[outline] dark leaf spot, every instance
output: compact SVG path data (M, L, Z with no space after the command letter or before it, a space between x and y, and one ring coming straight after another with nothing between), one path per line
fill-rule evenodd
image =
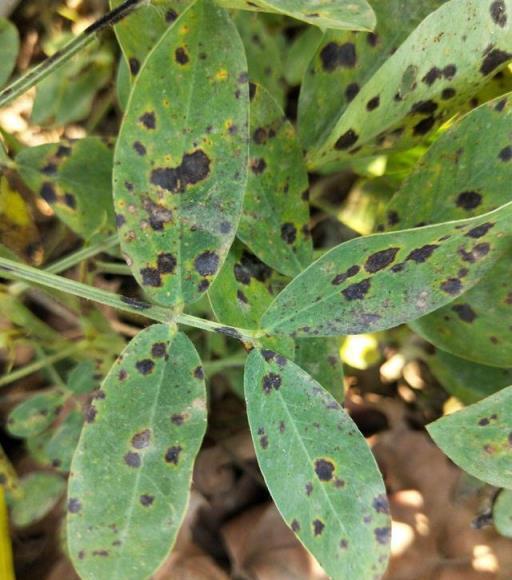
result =
M506 26L507 21L506 6L504 0L496 0L491 4L490 11L491 17L494 22L499 26L503 28Z
M444 88L441 94L441 98L444 100L448 100L452 98L456 95L456 93L455 89L449 87L449 88Z
M419 136L427 134L435 125L435 117L427 117L415 125L413 129L413 133L415 136Z
M356 97L360 90L360 88L358 84L354 82L352 83L351 83L346 87L345 94L347 101L350 102Z
M484 76L489 74L512 58L512 54L506 52L495 48L487 52L480 68L480 71Z
M135 434L132 438L131 443L133 447L137 449L141 449L145 448L149 446L151 437L151 433L149 429L146 429L142 431Z
M356 143L359 137L355 131L350 129L345 133L336 141L335 148L338 150L344 150L348 149Z
M381 494L374 498L372 505L377 513L389 514L390 510L389 503L387 498L385 494Z
M482 201L482 195L477 192L473 191L466 191L459 194L456 201L456 205L461 208L466 210L470 210L474 209L480 205Z
M380 98L379 96L375 96L368 101L366 107L368 111L372 111L378 108L380 104Z
M184 65L188 63L189 62L189 58L187 54L185 49L182 47L178 47L175 51L175 59L179 64Z
M263 173L266 168L266 163L264 159L260 158L258 159L254 159L251 163L251 169L254 174L259 175L259 174Z
M207 178L210 170L210 158L201 150L197 150L192 153L184 155L181 165L172 169L171 167L157 168L152 170L150 179L151 183L173 193L183 193L187 186L195 184Z
M305 486L306 495L309 496L310 496L313 490L313 487L311 482L307 482Z
M370 273L374 273L383 269L389 266L394 261L399 250L399 247L393 247L375 253L368 257L364 267L366 271Z
M141 360L136 362L135 366L140 373L144 375L148 375L149 374L153 371L155 364L151 359L143 359Z
M205 379L204 378L204 371L202 366L199 366L195 368L194 373L194 377L199 380Z
M141 463L141 459L138 453L134 452L129 452L124 456L124 460L127 465L131 467L136 468L140 467Z
M512 160L512 148L511 146L507 146L501 150L499 154L500 161L507 162L511 160Z
M370 289L371 283L370 279L365 279L358 283L352 284L342 291L342 295L343 294L347 300L359 300L363 299Z
M442 72L438 67L432 67L426 74L422 79L423 82L429 86L432 86L435 82L437 80L443 77Z
M375 536L378 543L385 545L389 543L391 539L391 528L389 527L385 527L381 528L376 528L374 531Z
M201 254L196 258L194 262L196 271L202 276L210 276L214 275L217 271L219 264L219 256L213 252L208 251Z
M333 477L334 472L335 468L334 464L330 461L325 459L319 459L315 461L315 472L318 477L322 481L330 481Z
M97 412L95 406L91 404L86 408L85 415L85 422L90 423L94 422Z
M321 535L325 527L325 525L321 520L317 519L316 518L313 522L313 528L314 536L316 536Z
M413 104L410 113L415 114L424 114L429 115L435 112L438 108L438 104L431 100L427 100L425 101L419 101Z
M295 226L291 223L284 223L281 228L281 237L286 243L291 245L295 242L296 238L297 231Z
M262 386L263 390L265 394L269 394L272 390L272 389L277 390L280 388L282 381L281 376L277 374L271 372L263 377Z
M154 500L154 496L144 494L140 496L140 502L144 507L148 507L153 504Z
M137 75L140 69L140 62L137 58L133 57L132 56L129 60L129 67L132 74L133 75Z
M171 463L175 465L177 465L179 460L179 456L182 450L182 446L173 446L168 449L165 454L165 460L167 463Z
M42 186L40 192L41 197L48 203L51 204L55 202L57 198L57 195L55 190L52 184L48 182L44 182Z
M142 276L142 284L146 286L157 287L161 287L161 279L160 274L156 268L144 268L140 270L141 278Z
M334 71L337 67L344 67L353 68L356 63L356 54L355 45L352 43L345 43L341 46L333 42L330 42L324 47L320 53L320 58L322 62L323 69L330 72Z
M183 425L183 424L185 420L184 416L181 414L175 414L171 416L171 421L174 425L179 426Z
M449 278L443 282L440 286L442 290L448 294L453 295L458 295L462 289L462 285L461 281L457 278Z
M80 511L81 507L81 502L76 498L70 498L67 505L67 509L69 513L77 513Z
M71 209L75 209L76 207L76 200L73 194L69 193L65 193L64 197L64 201L65 205L69 207Z
M452 310L457 313L460 319L467 323L471 323L476 319L476 314L469 304L459 304L452 306Z
M143 156L146 154L146 149L144 145L139 141L135 141L133 144L133 147L135 151L136 151L138 155Z
M294 533L296 533L300 530L300 526L299 522L295 519L291 521L291 528Z
M168 274L173 273L177 264L177 260L172 254L168 253L159 253L157 260L157 268L160 274Z
M158 342L160 343L154 343L152 346L151 353L153 357L163 357L165 356L167 352L166 347L167 347L166 343L162 342Z
M260 444L262 448L263 449L267 449L268 445L268 436L264 435L263 434L260 438Z
M152 112L145 112L139 119L142 124L148 129L155 129L156 127L156 121L155 114Z
M406 259L407 260L411 260L417 263L423 263L431 257L433 253L439 246L436 244L428 244L420 248L417 248L410 252Z
M496 224L489 222L487 223L486 223L471 229L466 235L468 237L474 238L478 238L482 237L487 234L487 232Z
M349 268L348 268L346 272L342 273L339 274L334 277L331 282L334 285L339 285L341 284L349 278L354 276L360 271L360 267L356 265L354 265Z

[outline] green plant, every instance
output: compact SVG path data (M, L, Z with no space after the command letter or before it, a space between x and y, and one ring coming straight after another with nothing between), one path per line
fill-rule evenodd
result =
M332 578L373 578L382 576L387 566L391 527L384 483L370 449L343 406L342 371L337 355L339 337L389 329L405 323L440 350L427 358L445 386L470 406L427 427L435 442L457 465L496 487L512 489L512 438L510 370L512 289L507 273L512 247L512 204L507 187L512 165L512 102L509 94L512 0L376 0L328 1L155 0L112 2L114 11L0 94L2 106L53 71L95 38L97 32L113 22L125 60L119 63L117 92L124 113L115 146L97 137L26 148L10 143L10 157L2 149L3 200L9 199L13 223L29 223L20 192L7 177L15 174L51 207L62 223L84 241L83 249L42 270L19 261L34 256L37 234L27 228L32 248L3 248L0 269L6 279L17 279L1 297L14 324L30 329L42 361L3 378L3 385L42 367L49 371L56 386L27 398L10 413L9 432L30 442L41 458L69 476L67 532L70 557L82 578L144 578L152 574L169 552L185 514L194 461L205 433L207 408L205 375L244 366L244 389L248 419L259 465L274 501L289 526ZM350 169L363 181L360 206L378 197L378 206L359 218L377 233L354 238L329 249L314 250L309 229L308 172L315 174L318 206L324 177ZM19 299L30 283L80 313L80 297L156 322L135 336L105 374L123 344L94 311L82 319L85 339L70 346L31 313ZM118 243L129 267L111 259L96 268L136 278L144 298L111 293L86 283L91 273L83 272L81 283L57 274L102 252L118 257ZM283 114L284 80L300 87L297 132ZM6 22L0 32L9 37L0 82L9 77L17 51L17 36ZM14 476L7 476L19 522L38 518L42 503L16 505ZM285 31L288 16L326 30L302 26L283 58ZM88 115L90 105L51 112L60 123ZM79 363L64 382L52 365L71 356ZM511 503L505 491L496 505L504 535ZM51 506L61 493L62 477L46 475ZM107 57L92 73L99 88L110 62ZM65 403L72 409L56 429L48 430ZM182 326L212 333L189 333L208 360L202 360ZM78 410L86 394L93 394L83 423ZM379 176L374 173L375 162L388 166ZM47 340L55 341L53 353L42 347ZM242 10L272 13L255 16ZM471 383L479 375L487 384Z

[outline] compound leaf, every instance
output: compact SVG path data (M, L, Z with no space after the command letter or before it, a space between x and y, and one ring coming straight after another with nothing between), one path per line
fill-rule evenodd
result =
M107 234L115 231L112 195L112 172L113 154L110 146L98 137L89 137L75 141L63 141L59 143L41 145L23 149L15 158L20 174L28 186L48 203L64 223L77 234L88 240L96 234Z
M464 470L475 477L492 485L512 489L512 387L508 387L485 399L462 410L444 417L428 425L427 429L436 444L451 460Z
M259 464L273 499L287 523L316 558L331 578L338 579L375 577L384 572L387 562L391 529L388 503L382 478L369 447L351 419L338 403L313 379L298 366L271 351L254 349L248 357L244 379L249 422Z
M512 28L507 20L512 11L512 0L450 0L426 18L368 81L326 134L308 154L308 163L313 169L332 161L347 159L352 155L368 156L383 148L409 147L424 139L456 111L511 59ZM333 46L323 55L328 67L345 62L344 52L340 53L339 47ZM353 55L351 62L358 57Z
M302 142L307 150L322 145L321 139L326 137L335 124L361 89L423 19L446 0L420 0L412 4L409 0L373 0L372 4L377 16L377 25L373 33L328 30L316 44L300 92L298 113L299 129Z
M474 110L440 136L422 159L418 167L388 205L384 224L387 229L409 228L419 223L428 224L474 216L494 209L510 200L509 182L512 159L512 98L508 95L494 100ZM512 326L503 323L512 313L512 282L509 275L512 245L508 251L473 289L449 305L413 323L414 330L442 349L467 359L489 365L510 366L512 359Z
M340 245L325 254L291 282L272 303L262 318L261 325L269 333L283 333L295 336L331 336L361 333L389 328L417 318L445 305L475 285L504 253L510 244L510 218L512 211L512 202L479 217L415 229L356 238Z
M8 20L4 18L0 18L0 87L2 87L8 80L14 69L20 46L19 35L16 26Z
M223 263L234 237L241 211L247 176L249 103L247 65L238 32L225 11L206 0L199 0L174 23L148 57L135 82L117 143L114 168L114 198L122 248L137 280L152 299L168 306L197 301L206 290Z
M251 93L251 104L250 127L251 132L250 153L250 168L242 215L237 235L260 259L282 273L291 276L298 275L312 260L312 247L309 229L308 180L301 149L296 137L293 126L285 118L283 112L264 87L253 85Z
M173 544L187 505L193 464L205 431L206 421L206 398L204 376L199 357L189 339L169 326L158 324L145 329L133 339L114 365L86 414L86 422L72 463L68 494L68 543L74 564L82 578L140 579L149 576L160 564Z
M279 13L284 14L322 28L360 30L372 30L375 25L375 15L370 5L364 0L256 0L252 1L242 0L220 0L220 4L228 8Z

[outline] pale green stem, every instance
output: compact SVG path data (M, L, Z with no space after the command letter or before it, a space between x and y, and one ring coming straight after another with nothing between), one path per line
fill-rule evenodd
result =
M123 19L143 4L147 4L149 0L126 0L121 5L106 14L88 27L80 34L73 39L61 49L22 76L2 91L0 93L0 108L6 105L38 83L60 67L78 52L93 41L101 31Z
M246 356L241 356L237 355L232 357L213 361L204 363L205 372L208 376L212 376L217 373L229 368L234 368L241 367L245 366Z

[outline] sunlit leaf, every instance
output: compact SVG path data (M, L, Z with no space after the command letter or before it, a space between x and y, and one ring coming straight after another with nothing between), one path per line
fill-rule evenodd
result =
M173 544L187 505L193 464L205 431L206 421L206 398L204 376L200 360L192 344L186 336L165 325L154 325L138 334L121 354L86 413L86 421L72 464L68 495L68 542L73 562L81 577L85 579L107 578L127 580L145 578L155 570L166 556Z
M296 137L293 126L287 121L277 104L263 87L252 85L250 127L251 136L250 151L250 169L242 216L237 235L260 259L282 273L292 276L298 274L312 261L312 247L309 229L308 180L301 149Z
M444 133L433 145L387 207L382 225L389 229L400 229L474 216L492 210L511 199L509 186L512 160L512 100L509 95L494 100L474 110ZM502 322L512 315L512 282L509 275L512 256L512 242L509 250L473 289L449 305L414 323L414 330L442 349L462 357L484 364L509 367L512 363L512 327Z
M225 11L206 0L200 0L183 14L161 39L137 77L117 143L114 168L114 197L122 247L137 280L155 301L171 306L196 301L204 293L222 265L233 239L240 214L247 176L248 76L242 44L235 28Z
M510 47L512 39L512 28L506 21L512 10L512 0L450 0L426 18L372 76L308 155L308 163L313 168L334 160L349 159L351 155L369 155L382 148L410 146L424 139L436 129L472 95L479 91L482 86L512 58ZM335 43L324 56L329 68L333 54L339 54L339 48ZM358 56L351 51L353 63ZM340 61L336 56L334 67Z
M323 28L361 30L371 30L375 25L375 15L372 9L365 0L255 0L251 1L243 0L219 0L219 3L226 7L231 8L256 11L274 12L287 15L292 17Z
M54 210L61 220L79 235L87 239L98 233L110 233L115 229L113 213L112 190L112 149L98 137L88 137L80 140L41 145L23 149L16 157L19 172L29 187L40 195Z
M283 333L295 336L331 336L361 333L389 328L417 318L451 302L458 296L473 287L504 253L510 244L510 222L512 211L512 202L494 211L479 217L415 229L356 238L333 248L293 280L274 301L262 318L261 325L269 333Z
M494 486L512 488L512 387L508 387L481 401L429 424L426 428L434 441L453 462L473 476Z
M255 349L249 354L244 379L249 421L258 461L272 497L286 522L316 558L330 577L335 579L370 578L382 574L386 568L391 534L389 508L382 479L376 463L366 442L347 413L314 379L293 363L269 351Z

